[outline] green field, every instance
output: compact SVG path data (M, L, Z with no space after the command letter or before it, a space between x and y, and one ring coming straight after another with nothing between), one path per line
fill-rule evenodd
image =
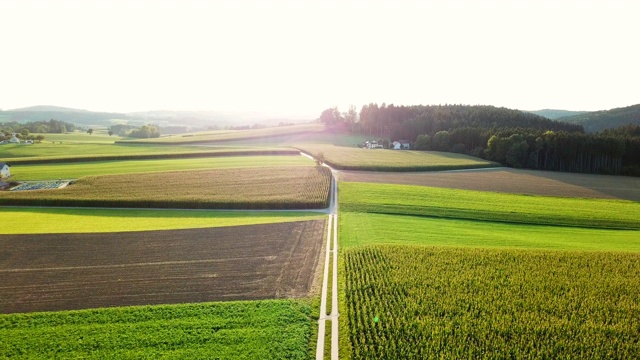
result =
M94 131L91 135L85 132L79 131L71 133L60 134L50 133L44 133L40 134L36 133L32 133L31 135L42 135L46 138L41 142L45 143L52 142L69 142L92 143L113 143L116 141L130 139L129 137L123 137L116 135L109 136L105 130L94 129Z
M331 171L327 167L311 166L222 169L112 175L84 177L67 187L61 189L22 191L0 191L0 205L45 206L123 207L149 208L250 209L302 209L323 208L327 206L331 176Z
M432 218L427 217L347 212L342 211L340 217L340 243L343 248L382 244L393 245L416 245L530 249L602 251L640 252L640 230L619 230L503 223L468 220Z
M346 170L396 171L424 171L482 168L501 166L499 164L466 155L442 152L413 151L407 150L366 149L328 145L309 144L296 146L299 150L317 157L322 154L326 163L337 169Z
M572 226L629 229L640 229L640 202L618 200L565 198L509 194L407 185L375 184L367 183L340 183L340 202L341 210L350 211L426 216L530 224L563 225Z
M101 359L116 358L253 359L306 359L316 324L312 319L313 310L306 300L266 300L254 301L135 307L23 314L0 315L0 357L28 359L81 358Z
M67 158L105 155L103 156L115 155L160 154L177 154L200 152L212 150L198 146L180 146L170 147L159 145L140 145L85 143L59 143L53 144L44 142L40 144L26 145L5 144L0 146L1 159L8 162L12 159L47 158ZM225 148L215 148L222 150Z
M209 131L168 136L159 138L130 140L125 142L132 143L157 144L182 144L212 142L221 142L239 140L268 138L276 136L295 135L305 133L322 132L325 126L321 124L302 124L298 125L275 127L271 127L259 129L239 130Z
M0 217L8 224L30 224L26 226L0 226L0 234L82 233L143 231L222 227L250 225L311 220L325 216L317 213L305 212L289 212L283 211L273 212L239 211L219 211L197 210L187 211L181 210L92 209L53 208L0 208Z
M315 164L309 158L302 156L233 156L229 157L214 157L153 160L137 160L103 161L76 163L66 163L15 165L11 167L12 181L29 180L74 179L86 176L151 172L229 168L254 167L289 166L307 166Z
M421 359L570 358L632 359L640 357L640 264L637 254L597 252L532 251L418 247L413 246L379 246L352 248L343 253L344 262L346 312L340 311L349 325L347 335L352 359Z

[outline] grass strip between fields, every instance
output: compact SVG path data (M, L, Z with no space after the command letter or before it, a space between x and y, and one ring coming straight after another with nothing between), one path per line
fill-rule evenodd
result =
M9 358L49 359L57 357L102 359L109 358L156 358L163 357L178 358L237 359L241 358L264 359L306 359L309 351L313 326L317 324L312 319L313 307L311 300L273 300L131 307L23 314L0 315L0 355Z
M0 226L0 234L81 233L169 230L251 225L320 219L326 216L317 213L297 212L216 211L202 210L166 210L104 209L39 208L0 208L0 216L6 224L22 224L22 226Z
M376 184L368 183L350 183L340 182L340 206L343 211L425 216L445 218L452 218L538 225L554 225L599 228L630 229L640 229L640 203L621 200L566 198L510 194L407 185Z

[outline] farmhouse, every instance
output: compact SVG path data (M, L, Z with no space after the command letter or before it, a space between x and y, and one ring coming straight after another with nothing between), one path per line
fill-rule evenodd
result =
M0 162L0 178L6 178L10 177L10 165L6 163L2 162Z
M395 141L391 144L393 145L393 149L397 150L404 149L409 150L410 148L410 142L407 140L397 140L399 141Z
M17 138L15 132L14 134L13 132L12 137L9 141L9 143L20 143L20 140Z

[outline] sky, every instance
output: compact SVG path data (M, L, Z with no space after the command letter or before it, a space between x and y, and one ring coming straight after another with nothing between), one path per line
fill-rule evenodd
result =
M194 110L256 112L286 116L317 118L322 110L335 106L345 112L350 104L358 108L371 102L401 105L459 104L490 105L527 110L547 109L602 110L640 103L640 55L638 19L640 1L539 0L505 1L458 0L434 1L356 1L352 0L292 1L216 1L174 0L122 1L0 0L0 108L5 110L35 105L54 105L99 111Z

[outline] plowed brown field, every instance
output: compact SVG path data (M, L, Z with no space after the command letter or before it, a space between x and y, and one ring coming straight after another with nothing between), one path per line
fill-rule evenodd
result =
M0 235L0 313L44 311L134 305L298 297L305 296L309 293L317 266L324 232L325 220L218 228L163 231L108 233L25 235Z
M341 171L339 177L339 181L356 182L366 182L444 187L449 188L549 196L617 199L636 201L640 201L640 178L616 176L583 174L509 169L488 169L486 170L469 170L434 172L408 173L396 173Z

